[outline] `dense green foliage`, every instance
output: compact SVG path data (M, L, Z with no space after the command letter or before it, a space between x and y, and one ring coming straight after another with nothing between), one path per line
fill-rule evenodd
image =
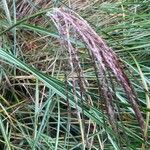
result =
M54 2L48 2L40 0L36 1L27 0L25 1L14 0L10 1L2 0L0 4L0 101L0 149L17 150L30 149L34 150L67 149L73 150L80 149L132 150L139 149L146 150L150 148L150 128L149 124L150 116L150 94L149 90L150 84L150 0L119 0L106 2L94 0L90 2L75 1L71 2L58 0ZM103 102L105 99L101 94L99 84L97 78L98 74L94 70L93 61L89 55L86 44L81 40L76 40L72 35L69 39L70 43L78 48L78 53L79 61L84 73L84 77L89 84L83 93L79 83L72 80L80 80L74 70L71 70L70 59L67 49L61 42L62 38L57 29L57 26L46 13L52 14L53 7L64 7L75 11L86 20L89 24L107 43L116 53L120 59L120 63L129 79L134 90L138 98L137 102L145 122L144 133L143 135L132 105L128 102L128 98L120 84L116 81L115 76L108 71L106 78L108 82L109 89L113 91L113 102L117 119L115 123L117 129L114 130L109 120L110 116L106 112ZM90 96L91 102L87 101Z

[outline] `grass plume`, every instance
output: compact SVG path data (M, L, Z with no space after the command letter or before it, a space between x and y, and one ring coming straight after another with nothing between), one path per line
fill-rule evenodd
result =
M138 105L137 102L137 96L136 96L128 78L126 74L125 74L118 57L117 56L110 47L108 47L104 41L89 25L83 18L76 13L70 10L62 9L55 8L50 16L54 22L60 34L64 40L64 42L66 46L69 51L70 57L70 64L71 66L74 71L73 64L76 69L75 72L79 73L78 78L81 74L83 78L84 76L81 67L80 67L77 55L74 55L77 53L75 47L69 42L69 38L71 34L75 39L77 35L74 33L78 32L79 36L85 43L88 48L89 52L90 55L91 53L92 58L94 61L97 71L99 74L99 82L101 87L102 95L103 95L105 99L104 101L109 119L112 126L114 127L115 125L116 120L115 113L112 100L113 94L109 88L109 85L107 85L106 71L109 70L114 74L118 82L120 83L124 90L128 98L129 103L131 104L141 128L142 134L144 133L144 120ZM84 87L84 83L80 80L82 86Z

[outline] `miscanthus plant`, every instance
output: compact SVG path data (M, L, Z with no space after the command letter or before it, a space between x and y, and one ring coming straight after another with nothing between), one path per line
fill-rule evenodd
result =
M124 149L128 150L142 149L142 150L150 148L149 136L150 132L149 125L150 105L149 88L150 82L149 75L150 65L149 46L150 34L149 29L150 25L149 16L149 1L109 1L106 2L93 0L89 2L75 1L29 1L10 1L2 0L0 6L1 6L0 43L0 149L33 149L54 150L64 149L77 150L75 149L117 150Z

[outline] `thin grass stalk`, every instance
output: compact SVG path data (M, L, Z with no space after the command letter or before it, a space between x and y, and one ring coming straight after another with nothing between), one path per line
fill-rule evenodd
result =
M38 125L39 121L38 123L39 119L39 109L40 111L39 104L39 89L38 85L39 87L38 79L36 79L36 88L35 101L35 112L34 116L35 114L34 119L34 141L37 137Z
M83 127L83 122L82 122L80 110L78 108L78 99L76 95L76 87L75 89L76 85L76 82L74 78L75 77L72 78L73 82L72 80L73 86L73 91L74 99L76 103L76 106L75 104L77 112L78 120L80 127L82 141L83 149L85 149L85 136L83 135L85 135Z
M10 14L7 2L6 0L2 0L3 6L6 16L6 17L8 21L10 26L12 25L11 15Z
M10 141L7 134L6 135L6 130L4 126L3 121L1 115L0 116L0 129L2 133L3 137L5 141L6 147L8 150L11 150L11 146Z
M69 144L69 136L71 124L71 108L68 96L68 89L67 76L65 72L65 82L66 94L67 108L67 114L68 112L67 119L67 132L65 138L65 146L67 142L67 140ZM69 147L70 146L67 146L67 150ZM65 69L66 70L67 70L66 66Z
M57 150L58 149L59 141L60 127L60 122L61 124L60 119L60 105L59 98L57 98L58 108L58 115L57 128L57 132L55 146L55 150Z

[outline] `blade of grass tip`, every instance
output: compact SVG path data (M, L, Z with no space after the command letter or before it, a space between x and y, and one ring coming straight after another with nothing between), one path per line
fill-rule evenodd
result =
M11 150L11 147L10 142L6 133L6 130L3 123L1 115L0 116L0 126L1 132L6 143L7 149L10 150Z
M5 12L6 16L10 26L12 25L12 22L10 14L8 7L7 1L6 0L2 0L3 6L3 8Z
M145 95L147 104L147 108L150 109L150 98L148 92L149 94L149 89L147 83L146 83L144 75L141 69L140 65L132 54L130 54L132 57L138 69L142 82L145 92ZM148 134L147 136L148 132L149 125L150 119L150 112L147 111L146 116L146 123L144 131L144 136L146 140L148 136ZM144 147L144 144L141 146Z
M55 150L59 149L58 148L59 139L60 127L60 105L59 98L57 98L58 106L58 114L57 127L57 132L55 146Z

